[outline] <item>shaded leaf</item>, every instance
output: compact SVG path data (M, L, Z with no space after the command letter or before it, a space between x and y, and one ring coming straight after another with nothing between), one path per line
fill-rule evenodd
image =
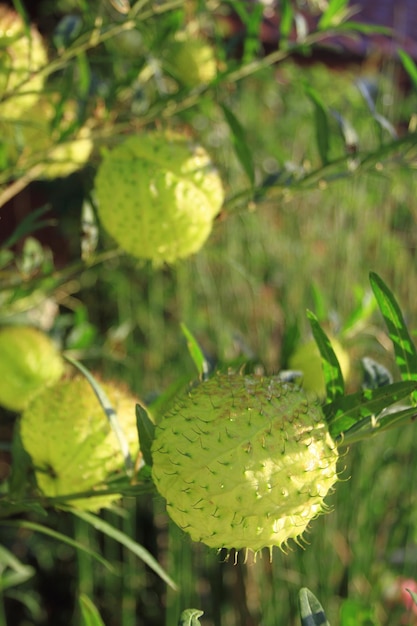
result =
M417 67L413 59L403 50L399 49L398 52L399 56L404 68L411 80L415 89L417 89Z
M331 626L327 620L323 607L311 591L307 588L300 589L298 598L299 602L299 609L302 626Z
M20 584L34 576L35 572L34 568L24 564L16 558L17 557L4 547L0 545L0 593L5 590Z
M223 104L220 105L222 109L227 123L230 129L232 136L232 142L237 157L250 182L251 186L254 186L255 180L255 176L254 163L252 157L252 153L247 143L244 130L239 121L231 110Z
M304 89L306 94L314 106L315 120L316 142L322 165L326 165L329 161L330 137L328 117L326 108L317 91L309 85L305 85Z
M82 621L82 626L104 626L104 623L100 615L98 610L92 601L87 595L82 593L79 598L79 604L81 613Z
M140 451L146 464L150 466L152 465L152 461L151 448L154 437L155 429L155 425L151 419L146 409L138 403L136 406L136 415L138 435L139 435Z
M96 529L114 540L124 546L151 568L161 579L173 589L176 590L177 586L175 583L147 550L143 546L139 544L126 534L111 525L99 517L85 511L70 509L65 509L86 522Z

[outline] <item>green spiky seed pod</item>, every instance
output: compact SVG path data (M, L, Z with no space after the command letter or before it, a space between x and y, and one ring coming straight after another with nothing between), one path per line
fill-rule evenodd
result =
M29 30L19 14L5 5L0 3L0 98L5 93L12 95L0 103L0 116L9 119L17 119L26 111L34 105L43 89L45 80L38 72L47 62L46 50L41 35L33 25Z
M193 389L178 401L157 427L152 449L154 482L161 495L166 499L168 512L174 521L194 539L214 548L245 549L256 553L264 547L285 547L290 539L298 540L312 519L325 510L324 498L337 480L337 449L330 436L320 406L309 403L304 393L296 387L275 378L234 375L217 375Z
M103 226L124 251L138 258L151 260L157 263L172 262L197 252L205 242L212 229L213 220L220 210L224 197L223 187L219 176L213 167L210 159L204 148L193 146L187 137L155 132L130 137L105 156L98 170L95 187L98 203L98 213Z
M63 360L58 350L50 337L40 330L29 326L5 326L0 329L0 405L10 410L17 411L23 410L35 395L41 391L45 386L55 383L62 375L64 370Z
M124 461L119 442L91 386L84 377L61 381L37 396L21 416L20 433L23 447L30 456L34 467L37 484L44 495L50 497L66 496L105 487L106 481L111 474L123 469ZM119 423L128 442L132 459L138 454L138 441L135 412L135 404L139 401L129 393L112 382L100 383L118 416ZM116 493L94 497L73 499L68 502L71 506L94 511L111 505L119 497Z
M217 65L213 49L205 40L191 37L186 33L179 33L173 42L169 47L167 53L167 67L175 78L184 85L190 88L205 84L211 81L216 77L217 71Z

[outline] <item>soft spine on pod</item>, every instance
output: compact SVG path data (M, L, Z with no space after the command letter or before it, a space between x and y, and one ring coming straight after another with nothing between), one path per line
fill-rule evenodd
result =
M320 406L308 401L306 395L296 386L282 382L278 378L220 374L196 387L178 401L157 426L152 449L154 482L159 492L166 500L168 512L172 519L195 540L217 549L224 548L257 552L264 547L285 547L290 539L299 542L310 521L327 509L323 499L337 480L337 448L330 435Z

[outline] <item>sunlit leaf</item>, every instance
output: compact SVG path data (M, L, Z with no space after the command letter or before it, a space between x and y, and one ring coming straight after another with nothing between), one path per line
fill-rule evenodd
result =
M178 624L178 626L200 626L200 622L199 617L203 616L203 611L196 609L185 609L181 614Z
M344 381L343 376L339 362L329 339L321 327L315 314L307 310L307 316L309 320L314 338L319 349L322 359L323 372L325 381L327 401L331 402L344 395Z
M34 568L24 564L16 558L17 557L4 547L0 545L0 593L9 588L13 587L22 583L34 576L35 572Z
M417 67L413 59L403 50L399 49L398 52L399 56L404 68L411 80L415 89L417 89Z
M372 272L370 275L370 282L381 313L386 324L390 338L393 343L394 349L395 359L400 371L403 380L417 380L417 351L409 333L400 308L394 296L381 278L376 274Z
M330 0L326 9L322 15L318 23L318 30L324 30L336 25L343 21L349 13L347 9L348 4L348 0Z
M191 332L184 323L181 323L181 328L187 342L187 347L190 355L197 369L199 376L203 380L207 378L210 369L207 361L202 350L197 341Z
M401 381L386 386L375 389L367 389L351 394L339 397L334 401L324 406L323 410L327 420L332 437L336 438L350 429L358 423L367 420L367 431L374 432L379 423L374 421L380 413L395 403L408 397L416 390L417 386L415 382L411 381ZM394 413L388 418L389 422L394 420ZM388 424L384 421L386 428Z

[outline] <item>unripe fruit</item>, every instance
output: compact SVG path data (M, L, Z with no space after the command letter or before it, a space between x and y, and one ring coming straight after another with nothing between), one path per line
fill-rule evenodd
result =
M9 119L19 118L21 114L35 104L44 86L44 78L37 73L47 62L47 54L41 36L35 27L31 27L29 33L20 15L3 4L0 7L0 97L6 92L14 95L0 103L0 116Z
M91 130L87 124L78 129L76 133L72 134L61 142L61 137L65 135L68 128L74 124L75 118L75 104L72 100L59 105L63 109L62 118L58 127L54 129L53 125L56 109L53 98L41 97L31 110L22 115L20 119L15 122L14 128L9 124L3 129L9 131L6 144L7 148L7 155L11 164L16 163L16 168L38 166L37 178L52 179L67 176L80 169L86 164L93 148ZM13 128L13 137L10 132Z
M104 227L123 249L135 257L152 260L157 263L172 262L197 252L205 242L211 232L213 220L220 210L224 197L223 187L219 176L213 167L208 155L202 147L192 145L187 137L154 132L130 137L106 155L99 168L95 182L98 205L98 215Z
M213 48L204 40L190 37L185 33L180 33L169 47L168 52L167 67L174 77L182 84L190 88L208 83L216 77L217 71L217 66Z
M20 426L20 434L23 446L32 459L38 486L45 496L52 497L66 496L96 489L104 488L109 475L123 468L124 461L118 440L91 386L84 377L63 380L37 396L22 415ZM128 442L132 457L138 454L138 438L136 426L135 410L136 398L113 383L100 383L117 414L120 425ZM100 496L70 500L67 504L79 508L93 510L108 506L115 500L119 498L118 493Z
M23 410L34 396L46 386L52 384L60 378L64 369L63 360L53 341L42 331L30 326L5 326L0 329L0 405L10 410L17 411Z
M307 393L312 394L323 399L326 395L326 389L321 357L319 349L314 339L312 339L307 342L298 346L289 359L288 365L291 370L302 371L302 377L300 380L300 384ZM341 368L344 379L347 380L350 373L350 358L348 354L337 339L330 337L331 344L338 360Z
M285 546L290 539L297 540L306 529L310 521L325 510L324 498L337 479L336 467L338 452L330 436L320 406L309 403L304 393L296 387L274 378L234 375L218 375L193 389L174 406L157 427L152 448L154 482L161 495L166 499L168 512L174 521L196 541L201 541L212 548L244 549L256 552L264 547Z

